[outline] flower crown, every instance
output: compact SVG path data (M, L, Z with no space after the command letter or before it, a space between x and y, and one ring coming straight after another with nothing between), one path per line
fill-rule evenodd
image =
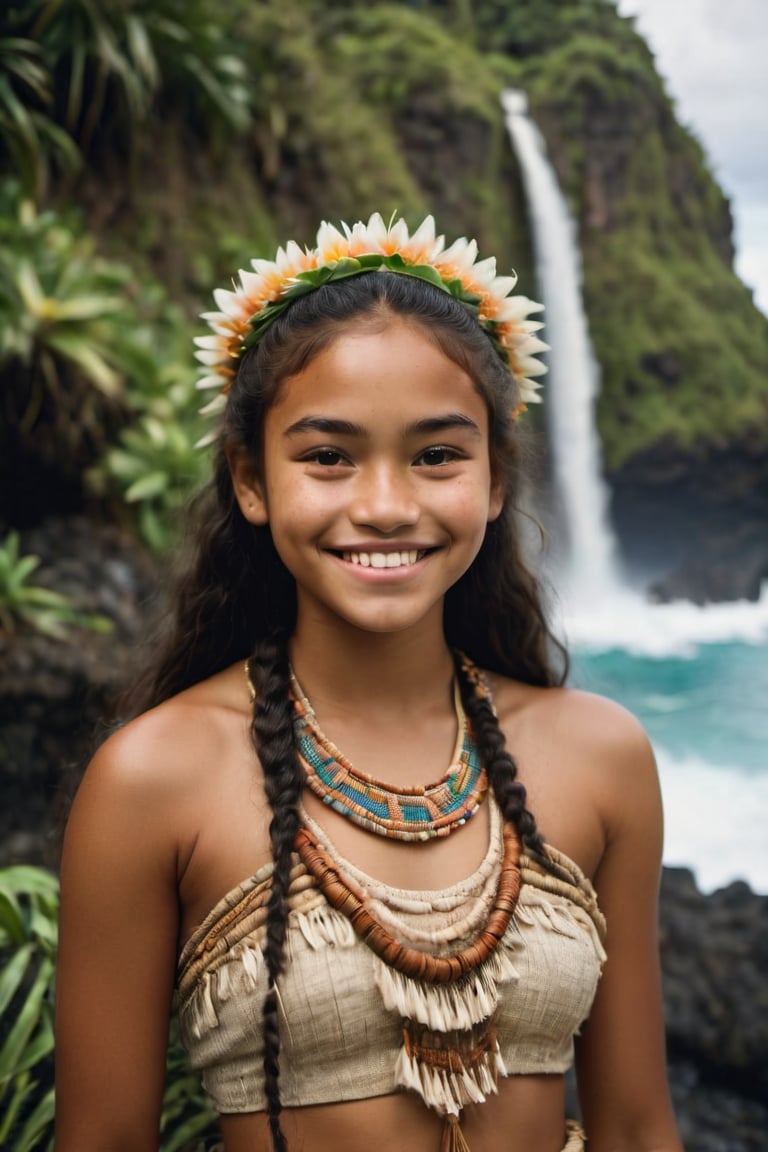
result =
M544 326L527 318L544 307L522 295L512 296L517 276L497 277L495 257L477 261L477 241L461 238L445 249L444 237L435 235L434 219L429 215L410 237L405 220L396 219L387 226L377 212L366 223L342 224L343 232L325 221L318 230L315 249L302 249L293 241L278 250L274 262L254 258L251 271L241 270L233 291L217 289L213 297L220 311L202 314L215 335L196 337L197 357L207 371L197 384L198 389L219 389L219 394L200 411L211 415L223 409L243 352L258 342L277 317L295 300L325 284L377 269L419 278L452 295L473 314L509 368L519 388L520 400L515 417L531 402L539 402L538 387L533 378L547 371L534 355L549 348L535 333Z

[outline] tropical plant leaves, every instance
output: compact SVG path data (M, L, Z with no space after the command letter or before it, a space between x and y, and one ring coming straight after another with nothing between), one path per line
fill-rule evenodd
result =
M112 622L106 617L80 612L67 597L51 589L32 583L29 578L39 565L39 557L32 555L20 556L18 533L11 531L0 544L0 631L13 632L20 622L56 639L63 639L68 626L74 625L102 632L111 630ZM13 891L0 887L0 932L5 924L14 939L20 939L22 930L19 910ZM24 884L25 872L13 872L19 883ZM38 913L34 904L29 914L34 918ZM37 890L36 895L42 898L44 894Z
M52 1058L54 1049L53 1000L59 892L57 877L42 869L23 865L0 870L0 1147L6 1152L50 1152L53 1146L54 1095ZM203 1093L198 1076L190 1071L178 1038L178 1024L172 1020L167 1063L167 1082L162 1106L160 1152L188 1152L199 1138L214 1138L218 1121Z
M29 1152L51 1145L53 1112L52 1059L54 1044L53 1021L53 987L58 917L58 882L50 872L28 866L0 869L0 1146L10 1152Z

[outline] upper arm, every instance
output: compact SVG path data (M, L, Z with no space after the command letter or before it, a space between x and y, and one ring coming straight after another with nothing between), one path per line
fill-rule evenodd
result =
M61 874L61 910L56 1013L57 1152L142 1152L157 1149L178 925L176 887L177 847L162 784L155 782L141 742L122 732L103 747L89 767L75 800L66 831Z
M605 848L594 882L607 924L607 959L593 1008L578 1040L577 1063L579 1090L585 1124L592 1152L610 1150L682 1152L668 1094L657 928L657 901L663 837L661 802L654 757L641 727L622 710L606 717L608 733L602 753L607 762L601 766L600 802L605 826Z

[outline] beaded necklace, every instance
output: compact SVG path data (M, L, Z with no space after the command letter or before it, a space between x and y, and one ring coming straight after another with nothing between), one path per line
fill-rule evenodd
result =
M495 802L490 811L491 838L488 906L484 921L467 935L457 935L454 948L442 946L434 954L411 942L385 919L368 889L371 881L348 873L321 829L302 808L294 849L329 904L347 918L355 933L373 952L374 977L386 1008L401 1018L403 1040L395 1069L396 1083L418 1093L427 1105L445 1118L440 1152L469 1152L460 1122L465 1105L481 1102L497 1089L497 1077L506 1073L496 1037L496 1012L502 984L518 977L501 944L513 917L521 887L519 835L513 823L502 824ZM394 839L417 840L447 834L475 813L489 786L455 683L454 698L458 729L456 762L438 784L416 789L393 788L355 771L319 727L314 711L291 669L295 743L307 773L307 785L327 803L363 827ZM475 694L490 700L490 691L483 675L463 654L458 656ZM246 673L253 700L255 695L247 663Z
M386 784L357 770L320 728L314 709L291 669L291 686L294 709L294 733L297 750L306 772L308 786L324 803L366 830L385 837L407 841L427 840L448 834L465 823L477 811L487 791L487 775L478 755L470 725L463 708L457 685L454 681L454 704L457 720L458 736L451 767L442 779L432 784L409 788Z

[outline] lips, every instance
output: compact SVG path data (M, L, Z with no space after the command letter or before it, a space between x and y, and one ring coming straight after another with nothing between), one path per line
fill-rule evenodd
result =
M344 551L339 553L344 561L358 566L384 569L406 567L412 566L426 555L426 550L417 550L390 551L385 553L377 551Z

